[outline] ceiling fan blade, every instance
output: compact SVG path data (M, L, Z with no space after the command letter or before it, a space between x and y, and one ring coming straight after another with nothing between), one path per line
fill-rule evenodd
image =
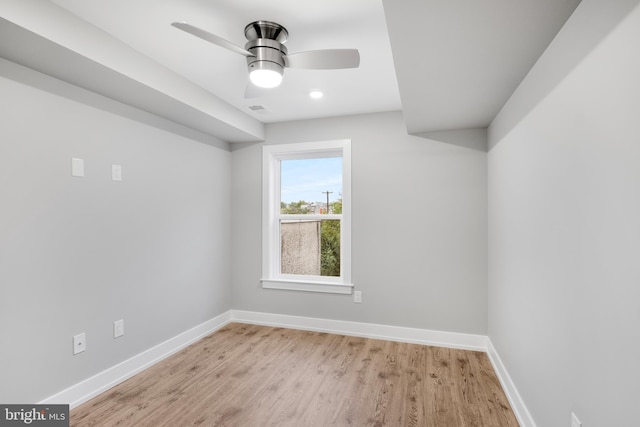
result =
M285 66L291 68L314 69L338 69L357 68L360 63L360 56L357 49L328 49L324 50L318 50L295 53L285 56Z
M184 22L172 22L172 26L195 36L244 56L250 57L254 56L252 53L218 36Z

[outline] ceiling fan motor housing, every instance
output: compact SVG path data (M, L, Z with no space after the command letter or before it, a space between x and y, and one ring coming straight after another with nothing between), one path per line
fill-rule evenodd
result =
M284 27L276 23L268 21L258 21L248 24L245 28L245 35L248 40L244 48L255 56L247 56L247 62L250 72L259 69L269 69L283 74L285 63L285 55L287 55L287 49L283 44L288 40L288 32Z

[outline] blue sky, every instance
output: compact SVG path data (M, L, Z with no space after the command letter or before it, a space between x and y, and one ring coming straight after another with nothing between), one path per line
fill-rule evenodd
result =
M322 192L329 191L333 193L329 195L331 203L341 197L342 187L342 157L328 158L293 160L281 160L281 201L286 203L295 202L302 200L309 202L326 202L326 195Z

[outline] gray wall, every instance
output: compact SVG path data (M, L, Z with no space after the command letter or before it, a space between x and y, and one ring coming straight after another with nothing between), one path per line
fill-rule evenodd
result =
M637 2L584 0L490 129L489 185L489 335L539 427L570 426L570 413L574 410L585 426L637 425L637 407L640 397L640 226L640 14ZM559 58L574 58L571 66ZM601 35L597 40L588 35L593 31Z
M328 140L348 138L352 140L352 276L355 287L363 292L363 304L353 304L351 296L262 289L259 282L261 274L261 176L262 149L260 144L235 147L232 153L232 276L234 309L374 323L468 333L486 334L487 271L486 262L487 231L486 153L407 135L400 112L377 114L267 125L267 144Z
M230 309L230 155L227 144L210 140L208 146L182 134L206 141L204 136L0 59L0 403L36 402L97 373ZM72 357L72 336L81 332L87 333L87 352ZM71 157L84 158L86 177L71 177ZM113 340L113 321L123 318L126 336ZM111 163L123 165L123 182L111 182Z

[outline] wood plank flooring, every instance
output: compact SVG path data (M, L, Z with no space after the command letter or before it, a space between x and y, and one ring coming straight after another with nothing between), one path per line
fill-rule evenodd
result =
M485 353L288 329L232 323L176 354L71 411L71 426L134 426L138 427L225 426L427 426L448 427L489 426L519 426Z

